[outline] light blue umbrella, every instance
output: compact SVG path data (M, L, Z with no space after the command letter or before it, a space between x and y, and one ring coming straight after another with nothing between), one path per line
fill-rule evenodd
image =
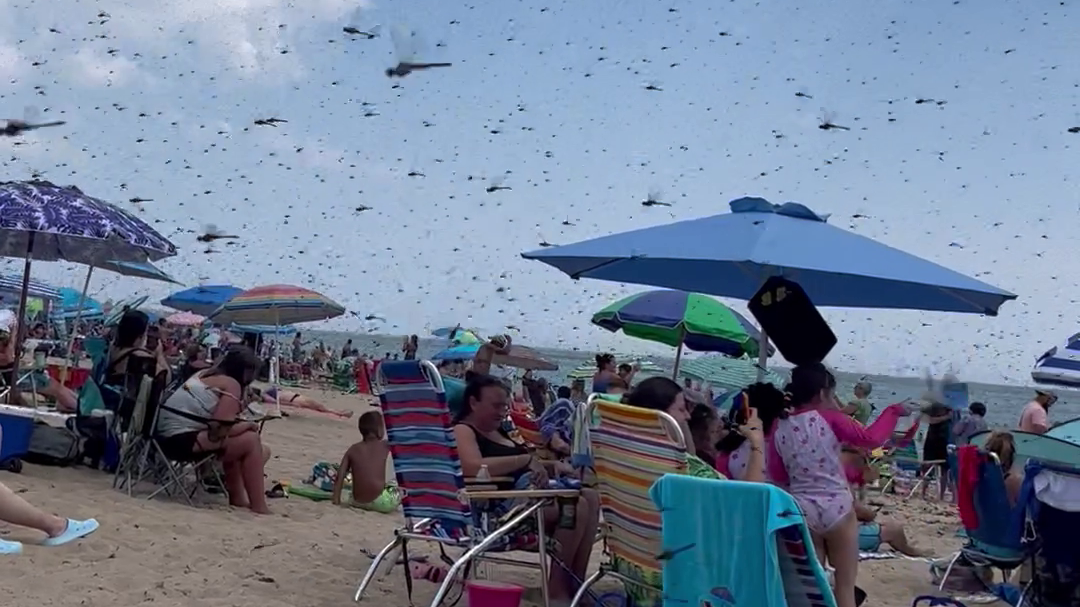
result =
M177 284L182 284L164 271L149 262L137 262L109 261L102 265L101 268L129 277L142 278Z
M74 318L79 311L83 311L83 316L100 316L103 312L103 306L94 299L84 296L83 292L69 287L63 287L58 290L61 297L59 303L55 308L56 316L67 318Z
M172 294L159 302L163 305L178 310L194 313L203 316L208 316L234 296L244 292L244 289L228 285L199 285Z
M508 354L496 354L492 360L493 364L522 369L549 371L558 370L558 365L544 358L536 351L526 347L515 345L511 346ZM479 345L462 345L448 348L435 354L431 359L438 361L466 361L474 358L480 347Z
M1001 304L1017 296L923 259L831 225L803 205L792 203L776 206L761 198L741 198L730 203L731 213L663 225L525 253L522 257L547 263L576 279L583 278L655 286L746 300L751 299L770 276L782 276L799 284L816 306L905 309L996 315Z

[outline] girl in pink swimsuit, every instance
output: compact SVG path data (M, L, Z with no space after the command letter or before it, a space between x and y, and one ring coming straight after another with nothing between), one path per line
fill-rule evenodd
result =
M843 413L836 404L834 375L819 363L794 367L788 391L793 409L789 417L776 421L767 459L770 478L788 478L788 490L795 498L813 535L816 553L824 561L825 555L836 571L834 591L838 607L855 607L855 581L858 563L858 525L854 511L854 502L840 458L841 444L867 449L879 447L890 438L900 418L910 413L903 405L892 405L884 410L874 423L865 427Z

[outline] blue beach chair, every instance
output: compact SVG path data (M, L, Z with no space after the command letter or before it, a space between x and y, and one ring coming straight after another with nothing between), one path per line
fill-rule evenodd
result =
M970 492L973 496L973 503L977 522L975 526L964 525L968 541L952 558L939 583L939 590L943 589L956 562L961 558L975 565L984 565L1001 570L1004 581L1008 581L1009 572L1018 568L1031 557L1032 545L1030 535L1025 533L1028 501L1022 494L1015 506L1010 505L1005 486L1005 473L996 454L974 447L957 450L960 472L958 494L962 496ZM974 486L970 486L963 473L968 458L974 458L973 465L977 467Z

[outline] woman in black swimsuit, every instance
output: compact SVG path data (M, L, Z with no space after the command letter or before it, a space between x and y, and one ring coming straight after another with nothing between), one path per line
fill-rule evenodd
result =
M510 394L505 385L492 376L477 374L471 378L465 389L463 406L454 429L462 469L465 476L475 477L484 465L491 477L508 476L516 480L523 475L531 473L535 482L541 487L545 486L550 472L569 474L574 472L572 468L561 462L540 461L522 444L515 442L502 427L508 413ZM548 584L551 600L570 600L587 573L589 558L598 528L599 510L599 498L595 491L583 488L576 507L576 518L574 528L559 528L553 533L560 546L557 556L576 578L571 577L560 567L552 567ZM545 512L545 521L553 527L560 516L557 506L550 506ZM513 489L514 482L497 484L500 489Z
M149 318L145 313L137 310L128 310L118 321L109 353L109 361L104 374L104 381L106 388L102 392L107 407L117 412L122 428L126 430L136 401L143 376L155 377L159 374L164 374L163 382L167 385L171 377L170 366L165 359L160 339L155 345L152 351L146 348ZM147 418L146 423L150 424L153 418Z

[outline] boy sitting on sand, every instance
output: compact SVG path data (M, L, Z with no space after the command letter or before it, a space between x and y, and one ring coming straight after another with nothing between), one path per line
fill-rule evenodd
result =
M342 493L351 476L351 506L383 512L394 511L401 500L396 486L386 484L385 471L389 451L382 414L377 411L370 411L360 416L358 426L362 439L348 448L334 474L335 478L332 496L332 502L337 505L342 504Z

